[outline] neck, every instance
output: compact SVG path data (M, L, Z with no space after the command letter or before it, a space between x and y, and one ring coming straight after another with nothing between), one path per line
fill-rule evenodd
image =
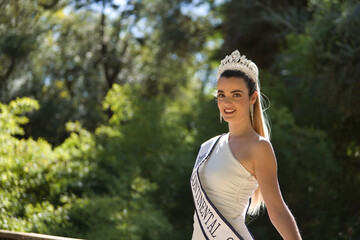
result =
M246 137L256 133L256 132L253 128L252 123L251 125L250 119L246 120L242 120L241 122L230 122L228 123L229 129L229 138L237 138Z

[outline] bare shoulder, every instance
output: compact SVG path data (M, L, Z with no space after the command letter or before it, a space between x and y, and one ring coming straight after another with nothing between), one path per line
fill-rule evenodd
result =
M261 136L254 142L253 146L253 150L257 152L273 152L273 148L271 142L267 139Z
M271 143L269 140L261 136L259 136L259 138L254 143L252 147L252 153L253 159L255 163L258 162L264 163L265 162L276 162L275 155L272 144Z

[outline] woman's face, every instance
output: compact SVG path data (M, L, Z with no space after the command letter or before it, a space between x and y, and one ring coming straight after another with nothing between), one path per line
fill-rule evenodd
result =
M232 77L228 78L224 77L220 77L217 83L217 101L219 110L221 114L226 122L240 121L245 121L250 120L250 104L254 104L256 100L257 96L256 92L249 98L249 91L245 82L244 79L237 77Z

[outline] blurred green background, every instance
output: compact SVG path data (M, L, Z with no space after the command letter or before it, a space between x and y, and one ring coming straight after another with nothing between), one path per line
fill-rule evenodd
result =
M272 141L278 161L280 185L286 202L296 218L304 239L360 239L360 37L360 1L348 0L269 0L265 1L255 0L121 0L0 0L0 229L40 233L90 239L111 239L148 240L163 239L182 240L191 238L193 206L189 185L189 179L195 156L201 143L211 137L227 131L226 123L219 124L217 106L211 94L214 88L217 65L223 57L238 49L259 66L262 92L271 100L267 111L272 123ZM270 222L265 209L249 226L256 239L281 239Z

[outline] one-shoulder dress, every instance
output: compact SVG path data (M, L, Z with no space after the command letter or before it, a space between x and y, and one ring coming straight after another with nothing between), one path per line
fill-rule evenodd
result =
M236 159L231 151L228 140L229 136L229 132L221 137L208 160L199 167L199 174L203 188L211 201L226 219L242 237L245 240L252 240L253 238L246 225L245 222L246 213L249 205L249 200L258 186L258 183L255 177ZM195 212L194 219L192 240L206 240L199 225L199 223Z

